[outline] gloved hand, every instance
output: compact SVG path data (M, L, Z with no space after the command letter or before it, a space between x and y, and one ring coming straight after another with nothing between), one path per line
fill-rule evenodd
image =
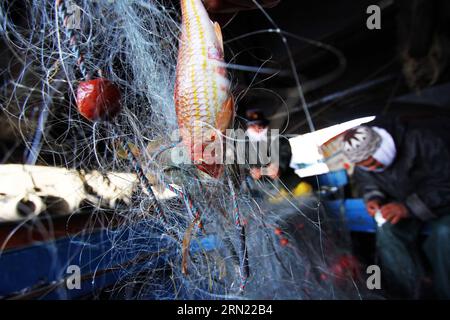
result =
M273 180L274 180L279 177L279 166L276 164L271 163L266 169L266 175L267 175Z
M381 204L380 201L376 200L368 200L366 204L366 209L368 212L370 216L374 217L376 212L381 208Z
M383 217L384 218L392 224L396 224L397 223L401 220L409 217L410 216L408 208L403 204L398 202L393 202L385 205L381 207L381 213Z
M261 173L261 169L256 167L250 169L250 175L251 175L253 179L258 180L260 179L262 175Z

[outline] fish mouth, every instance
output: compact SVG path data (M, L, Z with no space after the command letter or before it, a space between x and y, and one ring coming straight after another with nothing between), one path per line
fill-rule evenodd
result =
M222 176L223 170L224 168L222 164L211 164L201 163L196 165L196 168L201 171L216 179L220 178L221 174Z
M219 178L223 171L223 162L222 156L223 151L220 147L218 141L212 141L212 144L200 144L191 146L191 158L195 166L201 171L205 173L214 178Z

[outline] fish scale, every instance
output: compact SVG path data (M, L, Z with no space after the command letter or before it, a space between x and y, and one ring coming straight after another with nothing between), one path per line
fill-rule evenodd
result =
M215 137L213 128L222 132L230 125L234 112L232 97L230 93L230 83L226 75L224 60L222 36L219 26L210 20L201 0L181 0L182 18L182 27L177 64L175 90L175 102L178 124L181 131L181 139L190 152L192 160L196 163L202 163L202 156L195 155L193 151L195 142L204 141ZM200 169L206 172L204 164ZM202 151L207 145L202 145ZM217 165L212 169L219 169ZM214 177L218 170L214 171Z

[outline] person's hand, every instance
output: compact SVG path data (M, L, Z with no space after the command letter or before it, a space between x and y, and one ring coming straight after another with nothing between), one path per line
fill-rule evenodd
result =
M245 10L249 10L257 8L253 0L204 0L205 8L211 13L233 13L237 11ZM281 0L258 0L261 6L266 8L270 8L278 4Z
M253 179L258 180L261 178L261 169L259 168L251 168L250 171L250 175L251 175Z
M377 200L368 200L366 204L366 209L368 212L370 216L374 217L376 212L380 209L381 205L379 201Z
M270 177L273 180L277 178L278 178L279 174L279 166L276 164L271 163L266 169L267 171L266 175Z
M389 203L381 207L381 213L383 217L384 218L392 224L396 224L397 223L401 220L409 217L409 212L407 207L401 203L395 202L391 203Z

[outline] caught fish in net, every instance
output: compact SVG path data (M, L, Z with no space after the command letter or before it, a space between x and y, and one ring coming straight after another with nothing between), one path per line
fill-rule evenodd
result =
M21 10L27 14L17 17L18 1L2 1L0 33L13 56L1 90L4 118L13 132L18 132L26 152L14 154L23 164L53 166L84 172L101 172L106 180L113 173L132 174L136 184L126 202L111 207L111 220L103 225L106 237L111 243L108 253L110 257L124 257L130 263L124 264L114 285L108 289L110 297L133 299L361 299L367 296L356 262L346 256L349 249L348 234L326 215L319 199L313 196L300 198L289 197L278 203L255 198L245 185L248 163L220 163L210 160L227 156L223 145L238 140L227 133L227 129L240 129L236 113L243 94L234 92L240 80L228 54L226 34L218 23L212 21L202 1L124 0L34 0L22 2ZM314 126L306 106L300 81L294 66L290 73L311 130ZM286 44L285 33L277 27L268 10L255 1L253 7L274 27L266 32L277 33ZM106 210L97 204L91 211ZM262 66L255 70L271 72ZM93 245L87 237L85 247Z

